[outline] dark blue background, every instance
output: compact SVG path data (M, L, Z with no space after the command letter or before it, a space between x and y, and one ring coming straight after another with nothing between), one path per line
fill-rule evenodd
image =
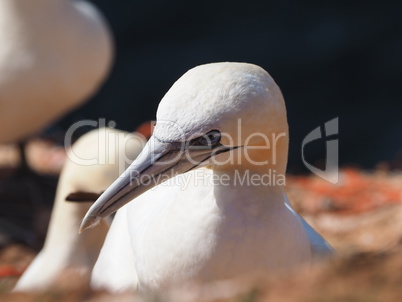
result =
M144 121L155 119L157 104L175 80L189 69L199 64L221 61L239 61L259 64L272 75L281 88L287 103L291 140L289 162L289 170L295 172L305 171L301 162L301 140L312 130L332 118L339 117L340 164L357 164L366 168L372 168L381 161L388 161L395 167L402 161L402 42L401 1L260 1L162 1L96 0L95 3L105 15L113 31L116 45L116 58L111 75L97 95L81 108L65 117L58 125L66 130L72 122L82 118L97 119L101 117L116 121L119 129L133 130ZM316 162L325 157L325 141L312 143L306 150L309 161Z

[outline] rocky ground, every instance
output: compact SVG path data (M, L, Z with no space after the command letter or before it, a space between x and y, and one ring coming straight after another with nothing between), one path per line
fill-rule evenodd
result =
M296 210L306 218L337 250L337 256L328 262L315 265L312 270L302 269L294 274L268 279L257 276L246 276L242 279L222 281L214 284L199 285L195 284L179 289L173 289L158 297L142 296L134 292L121 295L111 295L104 292L94 292L89 289L87 281L68 271L55 281L57 285L51 291L33 294L15 294L9 293L18 278L36 254L40 245L30 244L23 236L9 237L3 232L0 238L0 301L192 301L307 301L311 302L352 301L400 301L402 292L402 172L388 171L384 165L375 171L364 171L354 168L341 169L340 180L337 185L333 185L315 176L289 176L287 185L288 195ZM58 175L65 156L63 149L43 141L34 141L29 144L27 158L30 167L40 175ZM0 151L0 192L2 183L17 173L13 169L21 163L16 146L1 146ZM49 212L48 206L41 204L37 213L42 213L42 217L32 221L33 225L41 224L46 226ZM0 226L4 226L7 215L0 211ZM35 228L36 232L44 232L45 227ZM31 242L41 242L41 235ZM1 199L4 208L6 200Z

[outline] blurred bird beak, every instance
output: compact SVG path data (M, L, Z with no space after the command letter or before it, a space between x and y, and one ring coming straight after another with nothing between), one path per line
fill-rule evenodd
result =
M117 210L143 193L161 183L179 174L184 173L205 164L209 158L215 155L235 149L237 147L226 147L220 144L213 146L196 146L182 142L164 142L152 136L139 156L117 180L103 193L91 207L84 218L80 227L80 233L86 229L96 226L101 219L117 211Z
M88 192L84 191L79 191L71 193L64 199L68 202L73 202L77 203L86 202L95 202L101 195L101 193Z

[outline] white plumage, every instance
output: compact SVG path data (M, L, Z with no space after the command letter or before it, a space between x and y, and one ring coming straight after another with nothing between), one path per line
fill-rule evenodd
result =
M7 142L21 139L28 135L38 131L87 99L94 93L103 82L110 68L113 54L112 38L104 19L96 9L90 3L82 1L58 0L0 0L0 142Z
M117 178L141 151L145 143L144 139L140 136L122 131L106 128L102 128L91 131L80 138L69 151L67 160L63 168L58 185L55 202L45 243L43 248L19 280L14 291L35 291L49 288L65 270L73 270L81 274L89 276L103 243L109 227L106 223L102 222L96 232L79 235L77 229L83 216L90 206L91 202L67 202L66 198L70 193L81 192L101 193Z
M280 90L269 74L258 66L242 63L216 63L196 67L185 74L175 83L162 100L158 108L156 128L146 147L125 173L109 187L89 210L81 226L81 230L95 225L99 220L120 208L113 222L92 274L92 287L118 291L129 289L156 290L190 281L205 282L233 277L258 271L270 275L311 264L314 258L332 253L332 249L290 206L284 193L284 175L287 161L288 143L288 129L285 104ZM276 174L276 179L268 183L267 173Z

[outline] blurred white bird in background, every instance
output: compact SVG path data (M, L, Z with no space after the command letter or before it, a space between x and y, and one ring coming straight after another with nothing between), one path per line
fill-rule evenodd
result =
M0 143L16 141L39 131L85 101L96 92L107 76L111 66L113 55L113 47L112 36L104 19L96 8L87 2L81 1L59 0L0 0Z
M44 247L21 277L16 286L15 291L35 291L49 288L65 270L72 270L84 275L89 276L103 243L109 227L106 223L102 223L97 232L93 232L82 235L78 235L78 228L83 216L87 211L92 203L87 201L95 200L94 196L98 195L108 187L125 169L136 157L140 153L146 142L143 136L107 128L100 128L92 131L82 136L71 148L59 180L53 211ZM76 200L80 202L66 202L66 196Z
M270 275L311 264L314 259L332 253L332 249L327 242L308 225L289 205L284 190L284 180L288 154L288 127L285 103L279 88L267 72L258 66L242 63L217 63L199 66L187 72L174 84L159 104L155 131L143 151L122 176L113 183L99 198L87 213L81 226L81 230L95 226L100 220L118 210L93 271L91 284L95 288L105 288L112 291L120 291L129 289L156 290L190 281L206 282L234 277L258 271ZM273 179L268 183L267 173L275 174L281 181Z

